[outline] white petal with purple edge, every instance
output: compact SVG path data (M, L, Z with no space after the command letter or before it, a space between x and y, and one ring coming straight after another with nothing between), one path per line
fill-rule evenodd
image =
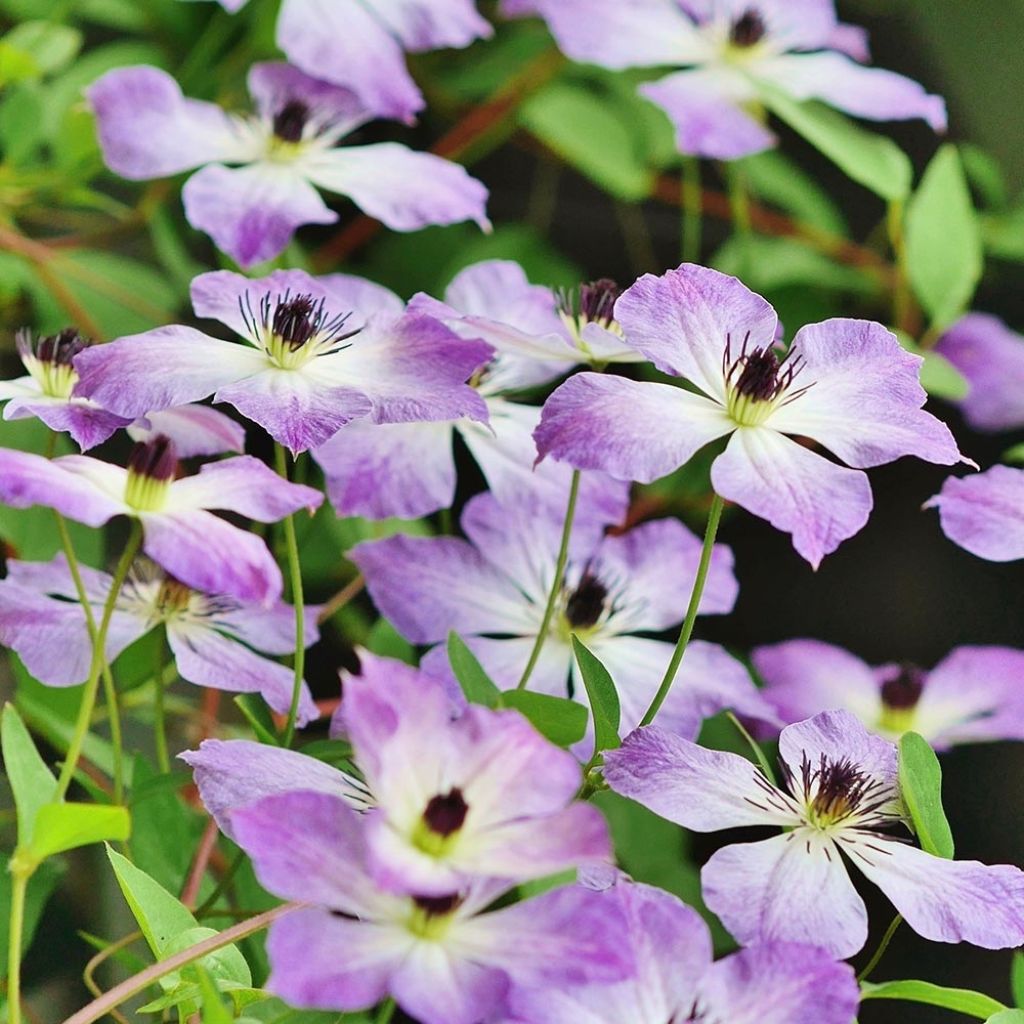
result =
M159 434L169 437L173 443L178 457L185 458L243 452L245 447L245 428L221 412L206 406L191 404L151 413L129 425L126 432L134 441L147 441Z
M950 540L978 557L992 561L1003 562L1024 558L1024 470L998 465L983 473L963 478L948 477L943 485L941 492L926 503L925 508L938 507L942 530Z

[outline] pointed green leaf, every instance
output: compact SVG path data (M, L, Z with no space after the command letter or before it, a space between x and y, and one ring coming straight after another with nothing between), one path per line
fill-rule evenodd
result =
M502 699L501 693L472 652L454 630L448 636L447 649L450 665L469 703L481 704L490 707L497 707Z
M621 746L618 733L620 718L620 701L613 681L604 664L574 635L572 641L577 662L589 697L595 732L595 753Z
M866 982L861 983L862 1000L875 999L895 999L921 1003L953 1010L978 1019L985 1020L1006 1009L1004 1005L986 995L971 990L948 988L917 980L901 980L874 984Z
M216 984L206 970L201 967L197 967L201 995L202 1015L202 1024L232 1024L235 1015L225 1005L221 998Z
M988 1018L987 1024L1024 1024L1024 1009L1007 1009L999 1012Z
M954 843L949 825L942 807L941 788L941 768L934 752L927 742L918 733L908 732L901 737L899 743L899 779L903 797L922 848L928 852L946 859L953 859Z
M525 716L538 731L553 743L564 748L580 741L585 736L588 717L587 710L583 705L573 700L526 690L508 690L501 694L502 706L517 710Z
M39 809L52 801L57 792L57 781L41 757L26 727L13 705L6 704L0 717L0 737L5 769L13 794L17 814L18 836L18 845L26 848L31 841Z
M130 815L126 807L79 803L64 802L47 804L39 809L32 839L25 852L38 863L58 853L84 846L107 841L123 841L127 839L131 831Z

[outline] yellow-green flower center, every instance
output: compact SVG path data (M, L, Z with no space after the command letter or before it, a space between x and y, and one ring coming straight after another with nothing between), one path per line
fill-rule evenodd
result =
M447 933L453 923L455 912L462 901L458 893L446 896L432 897L417 896L412 898L412 906L406 921L406 927L413 934L420 938L430 941L441 941Z
M125 502L134 509L141 512L159 511L164 507L171 485L177 471L177 459L172 442L165 435L157 435L151 441L137 443L128 459L127 478L124 497Z

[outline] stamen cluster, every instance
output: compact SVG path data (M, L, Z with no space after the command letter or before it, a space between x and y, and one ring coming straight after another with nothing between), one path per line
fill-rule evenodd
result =
M45 395L65 400L70 398L78 376L73 365L74 357L91 345L91 340L82 336L74 327L67 327L56 334L35 339L28 329L18 331L16 338L18 351L24 365Z
M757 426L763 423L775 408L794 399L804 392L806 388L790 393L790 388L803 367L803 360L799 355L781 362L775 350L769 346L754 348L748 351L750 331L745 334L739 354L733 357L731 334L727 334L722 361L722 368L727 396L727 412L739 426Z
M128 470L124 498L127 504L140 511L158 511L163 507L171 482L177 474L178 461L173 442L164 435L158 435L150 441L137 443L130 454L127 465Z
M334 354L348 347L344 342L359 333L359 329L345 331L345 326L352 313L332 314L326 309L326 300L309 294L292 294L287 290L282 294L275 296L267 294L260 298L257 311L253 309L249 292L239 299L239 307L250 336L276 366L282 369L298 369L314 358Z

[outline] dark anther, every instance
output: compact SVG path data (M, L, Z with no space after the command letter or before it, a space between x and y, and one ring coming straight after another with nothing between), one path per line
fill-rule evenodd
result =
M621 289L615 281L607 278L603 278L592 282L581 285L579 297L580 313L586 321L599 323L606 326L614 320L614 305L621 293Z
M75 356L92 344L91 340L83 336L74 327L67 327L55 335L45 336L35 341L28 330L19 331L17 338L18 346L23 355L31 355L41 362L57 365L70 366Z
M423 815L423 821L431 831L441 836L446 837L456 832L462 827L469 809L459 788L453 788L445 795L435 795L428 803Z
M304 129L308 121L310 113L309 107L303 102L299 100L289 100L274 114L272 129L275 136L284 142L295 143L301 141Z
M274 310L272 322L273 333L288 345L293 352L299 349L317 332L317 325L322 316L318 316L318 304L311 295L300 295L279 303Z
M921 696L924 687L925 677L924 672L915 666L908 664L901 666L896 674L885 680L882 686L881 693L882 701L889 709L908 709L916 706Z
M601 617L608 595L608 590L596 576L586 570L582 576L576 588L568 598L565 609L565 617L570 626L577 629L584 629L594 626Z
M176 476L178 462L173 443L167 436L161 434L146 442L140 442L135 445L128 459L127 468L131 473L159 481L172 480Z
M416 896L412 897L414 903L429 916L441 916L449 914L462 902L462 898L458 893L442 896Z
M759 43L766 33L766 27L763 19L756 9L749 8L733 23L730 33L730 41L733 46L744 48L751 47Z
M780 364L776 353L770 348L755 349L746 359L735 385L736 392L760 401L770 400L778 394L779 372Z

